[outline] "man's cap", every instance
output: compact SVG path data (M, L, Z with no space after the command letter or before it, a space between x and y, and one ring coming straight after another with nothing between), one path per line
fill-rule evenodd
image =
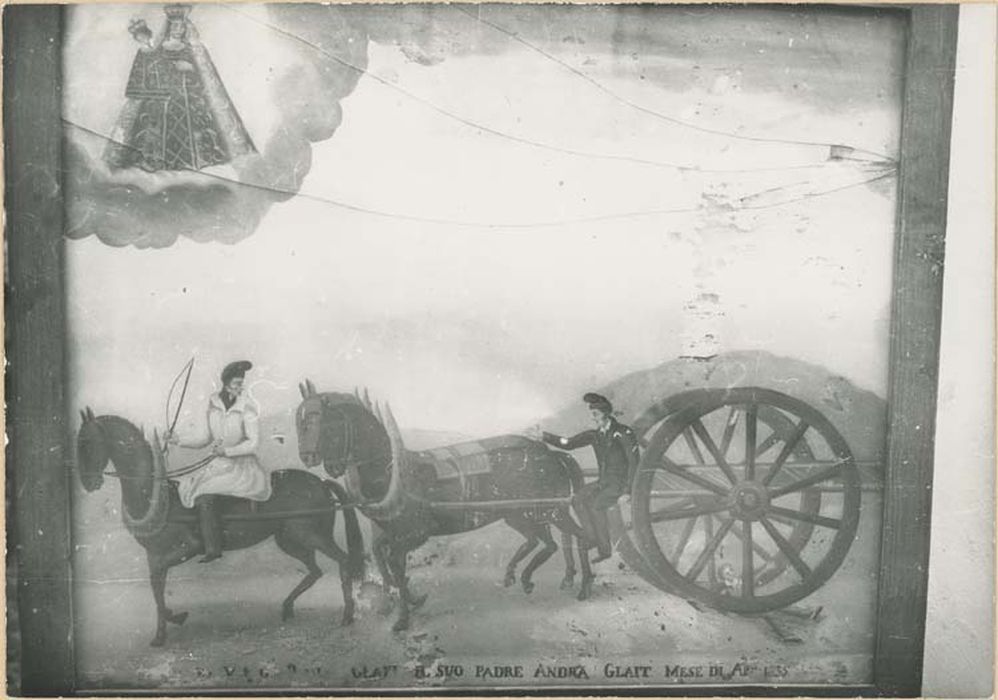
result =
M589 392L584 395L583 399L590 409L596 408L602 410L607 413L613 413L613 408L611 402L605 397L596 393Z
M235 378L239 378L244 377L245 373L252 368L252 363L244 360L230 363L222 370L221 378L223 385Z

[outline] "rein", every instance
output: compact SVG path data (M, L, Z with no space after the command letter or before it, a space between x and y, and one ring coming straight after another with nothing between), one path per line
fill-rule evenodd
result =
M295 510L291 511L235 513L224 513L220 516L223 522L242 521L255 521L278 520L327 514L347 510L362 508L370 502L351 502L343 503L337 502L327 507ZM168 522L183 523L197 522L197 516L193 514L179 514L168 518Z
M121 474L116 471L110 470L106 470L101 474L123 480L132 479L136 480L141 479L172 479L192 473L203 468L214 459L215 455L211 455L189 465L167 472L163 477L149 476L134 476Z

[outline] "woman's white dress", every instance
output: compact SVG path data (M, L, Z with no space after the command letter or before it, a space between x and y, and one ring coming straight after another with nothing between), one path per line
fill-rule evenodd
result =
M195 499L202 495L228 495L259 501L268 500L271 494L271 479L258 461L255 454L259 440L259 410L255 403L244 394L239 396L232 406L226 409L220 395L216 392L209 400L205 430L198 437L178 443L183 447L198 449L206 447L221 438L225 456L217 456L206 466L190 474L177 478L181 503L188 508L193 507Z

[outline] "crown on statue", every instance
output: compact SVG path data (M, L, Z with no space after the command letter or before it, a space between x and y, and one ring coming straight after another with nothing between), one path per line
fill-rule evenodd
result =
M169 19L174 20L184 20L190 12L193 6L189 4L171 4L164 7L164 11Z

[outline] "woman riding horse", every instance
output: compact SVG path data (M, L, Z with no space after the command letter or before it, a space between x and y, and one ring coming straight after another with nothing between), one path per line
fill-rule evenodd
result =
M196 518L183 505L177 491L168 480L163 451L157 434L150 445L139 428L125 419L114 415L95 416L89 408L81 413L82 422L77 440L77 468L82 485L89 493L102 487L106 474L121 480L121 516L129 532L146 551L151 584L157 611L156 633L151 644L158 647L165 643L167 623L183 624L188 613L175 613L166 606L166 580L169 569L205 551ZM343 624L351 624L354 616L353 579L364 576L363 542L356 514L352 508L344 509L347 546L346 553L335 543L333 535L337 512L347 499L342 486L299 469L275 470L267 479L267 491L273 495L253 509L245 499L219 497L223 526L219 540L228 551L246 548L272 537L280 549L303 564L307 573L281 603L282 619L293 618L295 600L324 574L316 563L316 550L338 562L344 603ZM114 471L105 471L110 461Z
M244 392L245 373L253 367L249 360L229 363L221 372L222 389L209 398L206 419L200 434L183 440L172 434L167 433L167 443L197 450L212 445L213 459L201 468L177 479L180 499L185 508L197 508L205 554L200 562L209 562L222 556L221 528L216 507L217 497L225 495L249 499L255 501L267 501L271 495L271 481L255 456L259 435L258 425L259 407Z

